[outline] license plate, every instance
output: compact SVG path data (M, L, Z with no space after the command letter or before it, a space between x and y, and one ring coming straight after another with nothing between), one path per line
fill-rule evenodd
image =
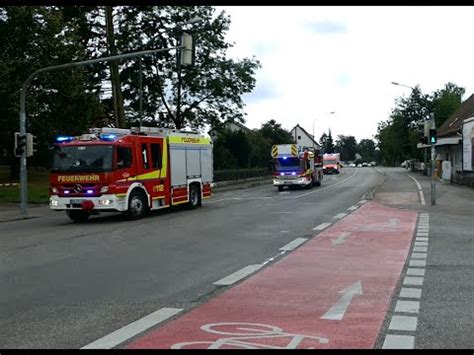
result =
M70 204L80 204L84 201L86 200L83 199L71 199L70 202Z

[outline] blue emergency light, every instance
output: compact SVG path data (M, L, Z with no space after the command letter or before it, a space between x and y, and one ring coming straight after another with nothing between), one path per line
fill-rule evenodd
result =
M101 134L100 137L102 140L112 141L116 139L116 135L114 134Z
M59 136L57 137L56 138L56 142L64 142L71 141L75 138L72 136Z

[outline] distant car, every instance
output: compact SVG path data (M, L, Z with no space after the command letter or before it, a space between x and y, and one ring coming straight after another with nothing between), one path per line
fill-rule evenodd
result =
M348 166L352 167L356 167L356 164L354 163L352 163Z
M408 163L408 160L403 161L400 165L401 167L406 168Z
M362 167L363 165L359 163L357 166L358 167Z
M376 162L375 161L371 161L373 162L370 162L371 166L376 166Z
M369 163L368 162L367 167L372 167L372 165L373 164Z
M362 165L363 167L367 167L369 165L365 162L363 162Z

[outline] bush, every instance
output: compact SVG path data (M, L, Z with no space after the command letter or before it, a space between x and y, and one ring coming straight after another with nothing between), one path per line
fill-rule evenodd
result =
M214 171L214 180L215 182L232 180L236 180L254 177L266 176L270 176L270 170L267 168L251 168L249 169L234 169L218 170Z

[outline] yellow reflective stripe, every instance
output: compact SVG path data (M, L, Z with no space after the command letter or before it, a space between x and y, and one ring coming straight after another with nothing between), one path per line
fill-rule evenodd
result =
M185 203L188 203L189 201L190 200L186 200L184 201L174 202L171 204L176 205L177 205Z
M276 157L278 154L278 148L275 144L272 149L271 155L273 156L271 157Z
M162 179L167 177L167 153L168 149L167 148L167 144L166 140L163 140L163 151L162 162L162 166L160 176Z
M211 140L209 138L203 137L193 137L173 136L169 136L169 141L170 143L179 144L211 144Z
M127 179L128 181L141 180L156 179L160 178L160 169L147 173L135 176Z
M292 144L291 147L291 151L292 155L297 156L298 153L297 148L295 144Z
M164 196L158 196L156 197L152 197L152 200L160 199L164 199L166 197Z
M121 197L126 196L126 193L119 193L115 194L117 197Z

